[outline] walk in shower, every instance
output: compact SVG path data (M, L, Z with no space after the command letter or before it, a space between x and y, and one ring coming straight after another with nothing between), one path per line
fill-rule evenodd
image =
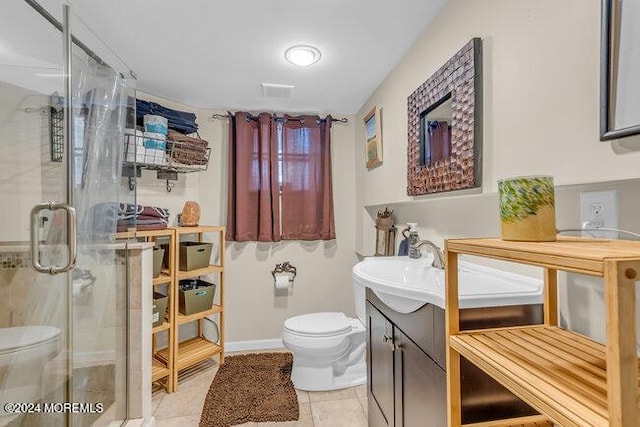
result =
M134 195L121 185L124 128L134 105L135 80L128 69L62 1L5 0L0 20L0 426L84 426L117 425L129 416L127 351L128 339L128 244L115 240L117 203L135 203ZM59 406L71 402L77 406Z

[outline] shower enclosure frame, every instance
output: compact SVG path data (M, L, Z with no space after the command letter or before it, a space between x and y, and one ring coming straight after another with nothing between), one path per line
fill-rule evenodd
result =
M73 275L69 273L75 267L77 258L77 221L74 207L75 171L73 107L73 44L77 46L100 65L109 66L104 60L72 34L71 21L71 7L67 4L62 4L62 24L35 0L23 0L62 33L63 51L63 95L62 99L63 119L63 148L66 174L65 187L66 201L43 203L35 206L31 213L31 257L32 267L40 273L54 275L66 272L67 291L64 311L65 319L64 349L67 356L66 361L67 379L65 387L65 401L74 402L74 383L73 379L74 365L74 326ZM37 231L37 216L40 211L47 210L55 211L59 209L65 210L67 219L66 236L68 251L67 264L62 266L53 265L49 266L40 264L40 252ZM129 400L130 383L129 374L129 360L126 356L124 368L126 373L125 396L121 402L125 408L125 417L121 421L125 424L130 415ZM129 295L130 276L129 265L129 242L124 242L126 286L125 295ZM125 340L125 354L129 355L129 318L128 313L124 319ZM67 427L73 425L73 416L69 413L64 413L64 422ZM125 297L125 312L129 313L129 299ZM135 73L129 68L129 75L135 80Z

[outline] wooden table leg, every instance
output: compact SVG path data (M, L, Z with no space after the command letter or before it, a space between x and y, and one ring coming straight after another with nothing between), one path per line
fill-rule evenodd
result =
M445 295L446 337L446 361L448 406L447 404L448 422L449 427L457 427L461 426L461 384L460 361L460 354L451 347L449 341L449 337L458 333L460 328L459 323L458 271L458 254L447 250L446 255L446 278Z

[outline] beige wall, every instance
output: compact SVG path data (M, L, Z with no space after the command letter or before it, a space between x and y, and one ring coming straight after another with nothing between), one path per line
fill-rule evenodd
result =
M337 239L333 242L228 243L225 278L226 341L230 342L273 339L280 337L284 319L295 315L317 311L342 311L350 315L354 314L351 280L351 268L357 260L354 253L355 205L354 159L355 124L352 116L349 124L334 123L332 134L333 178ZM226 224L226 192L228 129L228 120L210 119L213 112L224 113L223 111L201 110L142 93L141 98L158 102L168 107L196 113L200 136L209 141L212 151L208 171L182 175L170 194L165 191L165 182L155 180L155 172L145 171L138 187L138 203L155 205L169 208L172 214L171 221L175 221L175 214L180 213L186 200L197 200L201 206L201 223L215 225ZM275 295L271 273L276 263L290 262L299 269L292 293L286 296ZM192 332L181 330L181 336Z
M337 240L330 242L230 243L227 247L226 290L226 341L243 341L280 338L284 319L295 315L317 311L342 311L350 315L354 314L351 279L351 268L356 262L354 251L355 208L354 155L355 127L353 116L348 124L334 124L332 132L332 149L335 216ZM215 149L209 171L200 175L200 198L204 217L208 222L226 223L226 190L228 121L216 119L212 121L205 119L214 112L200 110L199 123L204 133L213 141ZM298 270L291 295L275 295L271 273L276 264L289 260Z
M382 108L384 158L382 166L369 172L365 171L363 146L364 128L360 125L357 132L358 250L368 253L371 243L365 239L371 225L369 215L362 211L363 206L413 199L406 195L407 97L461 47L473 37L483 38L484 132L483 193L496 192L496 179L517 175L549 174L554 176L556 184L572 184L634 178L639 176L640 138L636 137L612 143L599 142L599 74L600 2L596 0L537 1L523 0L450 0L430 26L359 111L358 123L374 104ZM445 200L452 195L419 197L415 200L432 198ZM451 230L453 223L447 223L445 227Z
M356 151L357 207L356 248L360 253L371 254L374 245L373 218L377 209L388 206L396 210L397 222L418 221L420 235L441 245L446 237L499 235L499 217L496 180L505 177L534 174L554 175L556 185L557 224L559 228L579 228L579 192L616 188L620 193L620 227L640 231L638 196L640 189L640 137L634 137L612 142L599 142L599 74L600 2L596 0L537 1L523 0L449 0L440 14L359 111ZM483 189L409 198L406 193L407 97L473 36L483 39L483 142ZM588 278L571 274L566 280L575 286L561 288L561 311L563 324L598 339L604 336L602 292L598 284ZM369 172L365 169L362 119L373 105L382 107L384 158L382 166ZM500 267L536 275L530 268L519 268L505 262Z

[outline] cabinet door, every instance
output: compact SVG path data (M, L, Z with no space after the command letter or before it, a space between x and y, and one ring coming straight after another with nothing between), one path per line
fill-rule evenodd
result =
M392 345L393 335L393 328L390 322L371 304L367 303L368 359L368 387L369 427L394 426L394 372L393 367L394 361Z
M395 339L395 425L399 427L441 427L447 425L446 402L446 374L438 365L403 333L396 327L394 331Z

